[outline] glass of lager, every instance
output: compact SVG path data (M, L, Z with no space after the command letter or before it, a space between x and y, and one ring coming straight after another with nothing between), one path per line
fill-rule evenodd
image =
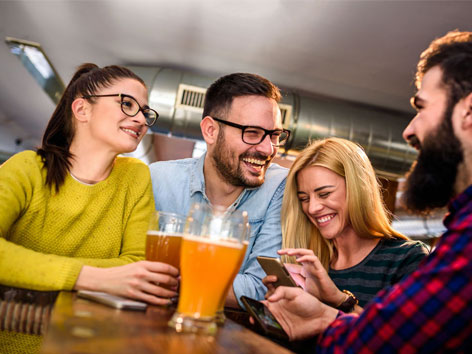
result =
M247 213L239 211L228 211L223 208L196 203L192 206L188 216L181 248L181 278L179 300L177 310L168 324L179 332L186 332L208 334L215 334L217 329L215 316L222 299L236 275L244 253L243 241L247 232Z
M146 260L166 263L180 269L180 250L186 219L184 216L172 213L159 211L154 211L151 217L148 229L146 241Z
M243 263L249 242L250 232L250 226L248 221L246 226L246 230L245 235L243 238L243 251L241 252L241 256L237 266L235 270L234 276L229 280L225 290L219 302L218 309L216 313L216 322L221 325L224 324L225 318L224 311L224 307L226 300L227 295L230 289L234 279L239 272L240 268Z

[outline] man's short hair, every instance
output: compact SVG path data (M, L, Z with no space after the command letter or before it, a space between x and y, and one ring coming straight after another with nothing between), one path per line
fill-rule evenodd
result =
M216 116L219 118L226 119L226 113L230 108L234 98L242 96L247 96L254 95L261 96L273 99L277 102L280 102L281 98L280 90L273 83L261 76L255 74L245 73L234 73L222 77L215 81L208 89L205 96L203 118L207 116Z
M442 37L435 39L425 51L421 54L419 62L417 66L416 81L416 85L418 88L425 73L435 66L439 66L442 71L442 83L448 92L450 104L455 104L461 99L465 97L472 92L472 32L461 32L456 30L449 32Z

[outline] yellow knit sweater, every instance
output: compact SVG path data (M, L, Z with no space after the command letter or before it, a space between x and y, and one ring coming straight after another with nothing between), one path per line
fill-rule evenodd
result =
M45 185L46 171L39 155L32 151L24 151L13 156L0 167L0 284L36 290L72 290L83 265L102 267L118 266L143 259L146 232L150 215L154 208L149 169L144 163L132 158L117 157L109 178L94 185L82 184L68 175L58 194Z

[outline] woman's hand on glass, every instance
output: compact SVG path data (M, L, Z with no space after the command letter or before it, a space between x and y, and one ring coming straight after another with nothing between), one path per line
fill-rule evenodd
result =
M307 292L316 297L323 302L332 306L336 307L346 300L347 295L338 289L319 260L314 254L312 250L306 249L288 249L279 250L277 254L297 257L296 260L301 265L293 264L285 264L286 268L297 283Z
M143 301L151 304L160 305L165 305L171 303L171 298L177 295L178 279L179 273L176 268L164 263L147 261L138 262L116 267L104 268L100 268L88 266L83 266L74 288L76 290L87 290L100 291ZM164 288L160 285L166 285L169 289Z

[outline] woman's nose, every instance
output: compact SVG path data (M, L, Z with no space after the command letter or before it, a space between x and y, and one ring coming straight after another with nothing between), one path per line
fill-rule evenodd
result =
M146 121L146 119L143 112L140 110L133 118L132 116L133 120L134 121L143 125L145 125Z
M323 206L316 198L310 198L309 207L309 212L310 214L314 214L322 210Z

